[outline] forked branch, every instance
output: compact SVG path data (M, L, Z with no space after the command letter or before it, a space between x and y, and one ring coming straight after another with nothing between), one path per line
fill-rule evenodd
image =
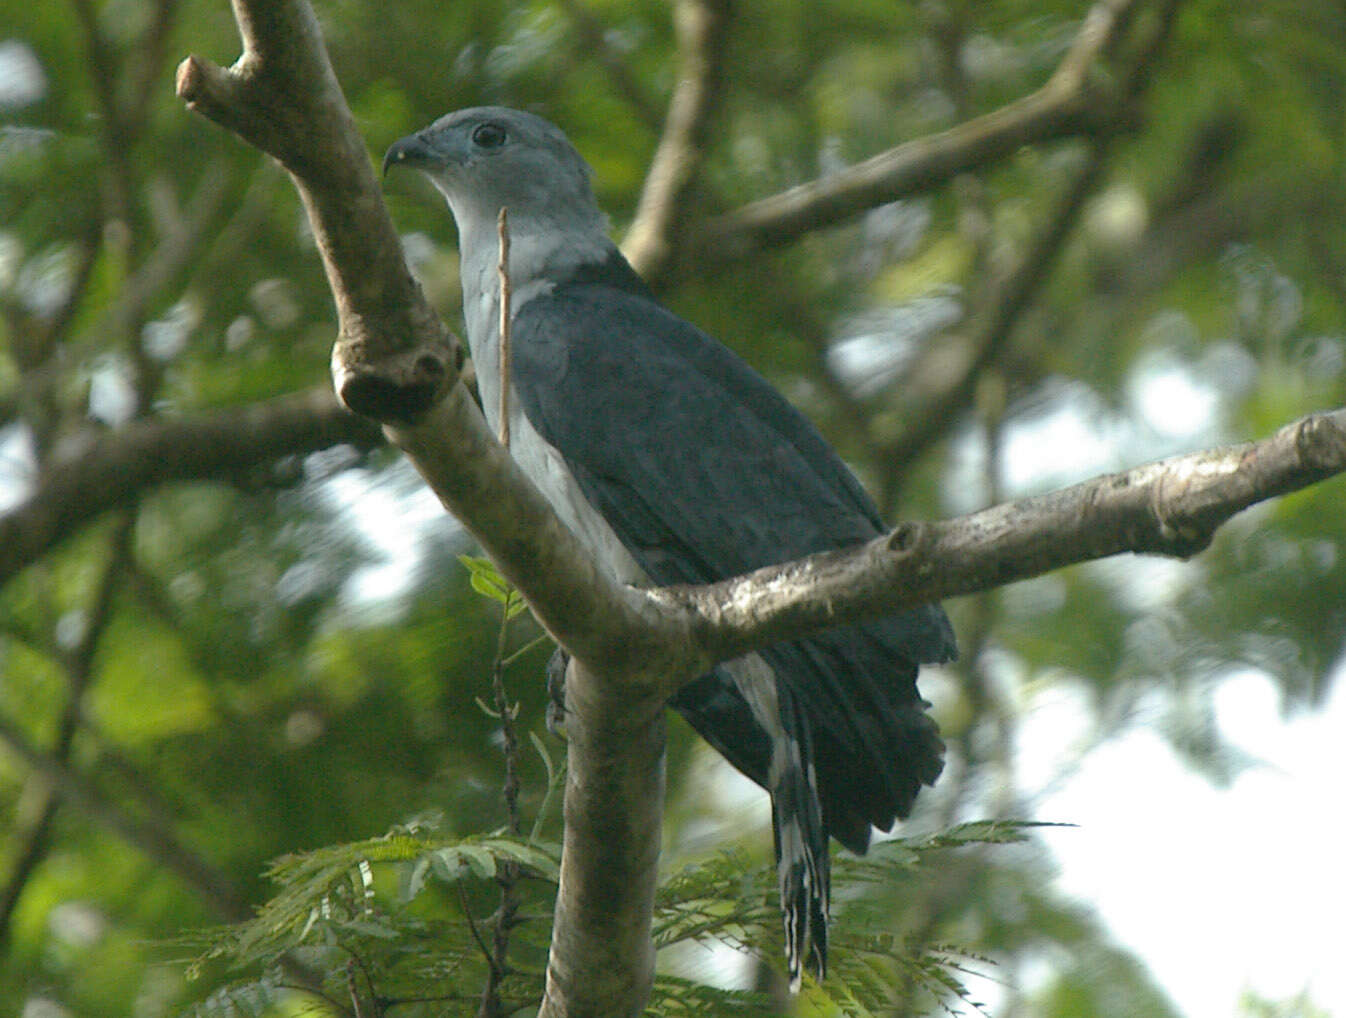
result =
M871 545L780 566L704 588L640 592L620 585L598 568L494 438L457 377L457 354L407 272L368 159L342 98L306 0L233 0L245 54L227 71L189 57L179 71L179 93L195 108L278 158L294 176L314 228L336 301L341 328L333 361L338 391L349 406L381 420L445 504L469 528L573 659L567 687L570 737L564 854L542 1015L628 1016L643 1008L653 973L650 925L662 806L663 699L714 662L848 620L1010 582L1073 562L1132 550L1189 555L1203 548L1221 522L1251 504L1346 470L1346 410L1307 419L1260 443L1185 457L946 523L903 527ZM828 185L737 216L718 228L740 247L775 243L892 196L894 178L914 188L926 174L1093 123L1088 93L1051 87L1031 100L969 130L935 138L851 176L840 191ZM1100 9L1119 19L1133 5L1127 0L1105 0ZM1104 24L1091 27L1088 46L1108 47Z
M832 226L879 205L935 187L959 175L1006 158L1024 146L1083 135L1101 139L1127 129L1134 120L1127 83L1109 87L1098 65L1118 49L1138 0L1101 0L1092 7L1055 73L1040 89L1010 104L933 135L913 139L845 169L758 200L701 224L690 238L692 261L703 273L709 266L745 259L758 252L786 244L810 232Z

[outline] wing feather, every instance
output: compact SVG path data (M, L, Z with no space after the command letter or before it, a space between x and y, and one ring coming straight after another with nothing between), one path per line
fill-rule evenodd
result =
M513 329L513 384L533 428L562 454L586 496L655 583L707 583L792 558L866 541L881 532L881 517L855 477L804 416L726 347L639 293L583 281L535 298L518 310ZM762 652L779 678L789 683L814 727L820 793L832 832L847 846L864 850L871 823L884 828L908 811L918 788L938 775L942 748L914 685L917 663L950 659L954 651L952 632L939 607L929 606L872 623L844 627ZM730 759L755 779L753 762Z

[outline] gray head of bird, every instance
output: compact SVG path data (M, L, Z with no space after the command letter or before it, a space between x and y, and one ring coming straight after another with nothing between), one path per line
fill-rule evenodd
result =
M558 127L532 113L501 107L478 107L451 112L415 134L399 139L388 149L383 162L384 173L394 167L410 167L424 172L448 201L466 247L478 238L483 242L496 236L499 209L507 208L511 233L518 235L544 232L552 236L604 234L606 224L591 191L590 168Z

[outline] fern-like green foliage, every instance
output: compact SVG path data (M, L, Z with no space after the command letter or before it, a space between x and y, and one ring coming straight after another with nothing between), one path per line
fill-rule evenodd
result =
M538 839L548 804L564 776L541 741L532 737L549 778L532 836L454 837L436 816L417 818L378 837L282 857L268 871L279 890L251 920L205 936L191 971L199 976L223 966L240 975L195 1006L196 1017L290 1015L306 1009L315 1014L409 1018L475 1015L488 981L502 1014L533 1009L541 996L559 866L560 846ZM961 825L934 837L882 841L863 860L840 854L833 865L837 920L832 932L832 973L825 986L809 981L795 1006L799 1015L869 1018L914 989L936 1006L969 1001L961 977L972 958L959 950L906 942L887 924L861 907L874 890L912 879L937 853L972 846L1025 841L1032 823L990 822ZM757 960L782 988L783 939L774 868L732 848L685 866L664 879L655 902L653 937L659 949L727 948ZM780 1015L780 993L722 988L667 971L656 979L648 1013L666 1018ZM462 558L476 591L502 606L499 670L510 662L505 650L508 623L524 604L487 559ZM512 887L507 921L498 909L504 885ZM482 705L495 718L513 710L498 692L497 709ZM503 970L495 938L499 931L509 940Z
M191 1012L199 1018L233 1015L268 1016L308 1006L317 1014L395 1015L399 1018L474 1014L486 973L494 883L504 867L513 867L526 894L520 922L511 929L510 971L500 992L510 1006L531 1007L540 998L559 855L558 845L504 836L451 838L432 820L421 819L374 838L280 858L269 871L280 890L250 921L210 934L192 969L198 974L222 963L251 974L217 990ZM808 982L797 1004L799 1013L863 1018L884 1013L897 987L918 987L936 1007L973 1006L962 979L970 963L986 962L951 947L911 946L892 932L848 924L845 900L864 897L867 887L911 878L949 849L1024 841L1035 824L998 822L961 825L934 837L886 840L861 859L839 854L834 862L840 914L832 935L832 969L825 985ZM730 947L775 968L783 949L773 869L740 850L726 850L685 866L663 881L655 903L654 939L660 949L689 944ZM648 1012L665 1018L780 1015L780 999L768 992L719 988L673 974L659 975Z
M364 1003L362 1013L380 1014L396 1006L398 1015L474 1013L467 1003L478 998L487 963L480 942L490 935L490 907L495 878L508 866L517 874L530 911L512 932L514 970L506 981L506 998L538 999L559 855L559 846L503 836L452 838L442 833L436 821L423 819L394 829L384 836L282 857L268 871L280 890L251 920L211 934L190 970L195 976L220 963L257 974L224 987L194 1007L195 1016L267 1015L280 998L307 998L351 1011L353 999Z
M938 866L940 853L980 845L1005 845L1028 841L1032 828L1049 825L1018 821L985 821L962 824L932 836L881 841L863 859L839 852L834 859L834 888L838 912L831 936L829 979L822 985L807 979L796 1008L800 1014L858 1018L890 1013L896 988L952 1015L956 1008L978 1008L963 980L974 965L985 971L993 963L956 947L909 942L891 931L876 928L874 917L847 905L864 899L870 887L888 887ZM660 949L678 944L724 945L752 955L775 970L783 987L783 942L773 866L753 864L745 852L731 849L683 868L663 883L656 896L654 930L655 943ZM663 975L656 983L650 1014L665 1016L724 1015L781 1015L780 998L767 992L729 991Z

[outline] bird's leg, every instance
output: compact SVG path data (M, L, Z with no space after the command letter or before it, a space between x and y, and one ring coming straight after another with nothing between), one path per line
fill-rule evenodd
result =
M559 737L565 738L566 702L566 674L570 659L569 653L558 646L546 665L546 679L549 700L546 707L545 720L548 730Z

